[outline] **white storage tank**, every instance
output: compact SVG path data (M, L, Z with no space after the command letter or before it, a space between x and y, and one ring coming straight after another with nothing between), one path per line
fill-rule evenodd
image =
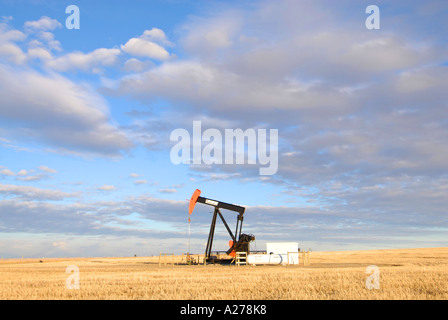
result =
M249 254L247 258L247 264L251 265L272 264L277 264L275 265L282 264L286 264L287 262L287 258L280 254Z
M272 264L284 264L282 265L291 264L299 264L299 251L298 242L280 242L276 243L266 243L267 253L265 254L249 254L247 257L247 264L253 265Z

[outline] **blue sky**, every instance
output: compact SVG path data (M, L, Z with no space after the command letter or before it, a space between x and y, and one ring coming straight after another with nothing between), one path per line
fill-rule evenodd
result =
M0 251L1 257L120 256L157 254L161 251L179 253L187 251L187 200L198 187L206 197L247 206L243 230L256 236L255 247L260 250L268 241L295 241L316 251L447 246L447 220L446 216L448 175L447 68L448 5L443 1L337 1L38 1L1 1L0 6ZM278 172L267 176L259 175L259 165L174 165L170 158L170 133L180 127L192 133L193 121L200 121L204 129L278 129ZM203 253L211 220L210 208L198 205L192 217L191 249ZM365 9L372 3L380 8L380 29L367 30ZM65 8L74 4L80 9L80 29L67 29ZM219 225L214 249L225 250L228 238L225 228ZM233 226L236 216L227 211L228 222Z

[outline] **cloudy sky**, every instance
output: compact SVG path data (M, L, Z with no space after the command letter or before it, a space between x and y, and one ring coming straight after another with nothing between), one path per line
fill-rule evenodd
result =
M0 0L0 257L126 256L188 251L188 200L197 187L205 197L246 206L243 231L256 236L253 248L261 251L269 241L296 241L313 251L447 246L448 170L448 3L444 1L148 1L112 1ZM193 133L193 121L201 121L202 129L214 129L224 134L226 129L278 129L278 161L278 170L272 175L259 175L260 164L173 164L169 154L175 144L169 137L179 127ZM191 251L204 253L213 208L198 204L191 218ZM368 29L366 7L372 4L379 6L380 29ZM218 224L214 250L226 250L229 238L224 227ZM65 9L74 3L79 9L79 29L68 28L73 21ZM237 215L222 211L232 228Z

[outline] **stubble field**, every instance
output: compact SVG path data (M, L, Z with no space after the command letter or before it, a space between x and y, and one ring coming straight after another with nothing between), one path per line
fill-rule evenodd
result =
M448 299L448 248L427 248L423 249L409 249L329 252L310 252L311 266L239 266L203 265L167 265L159 266L157 257L102 258L28 259L4 260L0 261L0 300L43 299L100 299L105 300L112 299L185 300L189 299L200 300L262 300L352 299L359 300L382 299L429 300ZM75 265L79 271L79 289L68 289L66 281L75 273L65 273L69 265ZM365 269L371 265L375 265L379 274L379 289L365 283L369 276Z

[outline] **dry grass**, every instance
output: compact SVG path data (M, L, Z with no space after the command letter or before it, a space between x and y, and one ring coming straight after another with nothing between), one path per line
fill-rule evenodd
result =
M0 260L0 299L154 299L159 300L213 299L217 300L232 299L298 300L307 299L431 299L448 299L448 248L427 248L425 249L408 249L338 252L311 252L311 266L230 266L210 265L204 266L170 265L158 267L158 257L58 259L32 260ZM80 290L70 290L66 288L66 280L69 275L65 273L68 264L79 266ZM380 289L366 289L366 280L368 276L365 272L368 265L377 265L380 271Z

